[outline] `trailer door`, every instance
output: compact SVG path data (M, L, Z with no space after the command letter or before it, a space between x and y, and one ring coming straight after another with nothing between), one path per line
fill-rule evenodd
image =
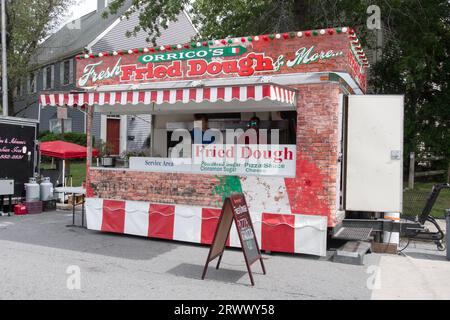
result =
M403 132L404 96L355 95L348 98L346 130L345 201L345 210L350 211L381 212L402 212L403 170Z

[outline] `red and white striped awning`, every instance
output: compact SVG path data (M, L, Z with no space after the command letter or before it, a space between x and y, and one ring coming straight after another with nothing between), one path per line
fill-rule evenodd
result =
M48 93L40 95L40 102L41 106L65 106L74 107L86 105L106 106L129 105L167 105L197 103L242 102L246 102L250 101L261 102L265 101L290 106L295 107L297 99L295 90L288 88L272 84L262 84L258 85L232 86L186 88L169 89L118 91L70 93Z

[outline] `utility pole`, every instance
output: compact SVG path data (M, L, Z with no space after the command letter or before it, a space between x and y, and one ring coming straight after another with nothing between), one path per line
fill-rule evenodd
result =
M6 5L5 0L1 0L1 33L2 55L2 88L3 98L2 100L3 116L8 116L8 91L7 68L7 59L6 36Z

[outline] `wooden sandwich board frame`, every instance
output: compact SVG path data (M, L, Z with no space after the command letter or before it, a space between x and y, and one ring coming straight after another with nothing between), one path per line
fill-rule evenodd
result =
M233 195L225 199L219 220L216 229L215 234L203 272L202 276L202 280L204 280L206 275L209 263L218 258L219 258L216 269L219 269L226 246L226 243L230 233L233 222L235 223L240 241L251 283L254 287L254 281L251 269L251 265L260 260L264 276L266 273L260 250L246 201L244 194L233 194Z

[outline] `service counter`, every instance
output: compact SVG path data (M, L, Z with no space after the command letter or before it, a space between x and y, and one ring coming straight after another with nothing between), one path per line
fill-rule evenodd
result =
M92 194L87 200L88 229L94 230L143 236L148 237L207 244L211 243L224 199L234 192L245 193L258 238L261 239L262 250L281 252L306 252L316 255L323 255L326 249L327 216L293 215L289 200L289 191L284 178L249 176L245 177L161 172L149 172L126 169L91 168L89 173ZM240 242L234 227L232 228L229 245L238 247Z

